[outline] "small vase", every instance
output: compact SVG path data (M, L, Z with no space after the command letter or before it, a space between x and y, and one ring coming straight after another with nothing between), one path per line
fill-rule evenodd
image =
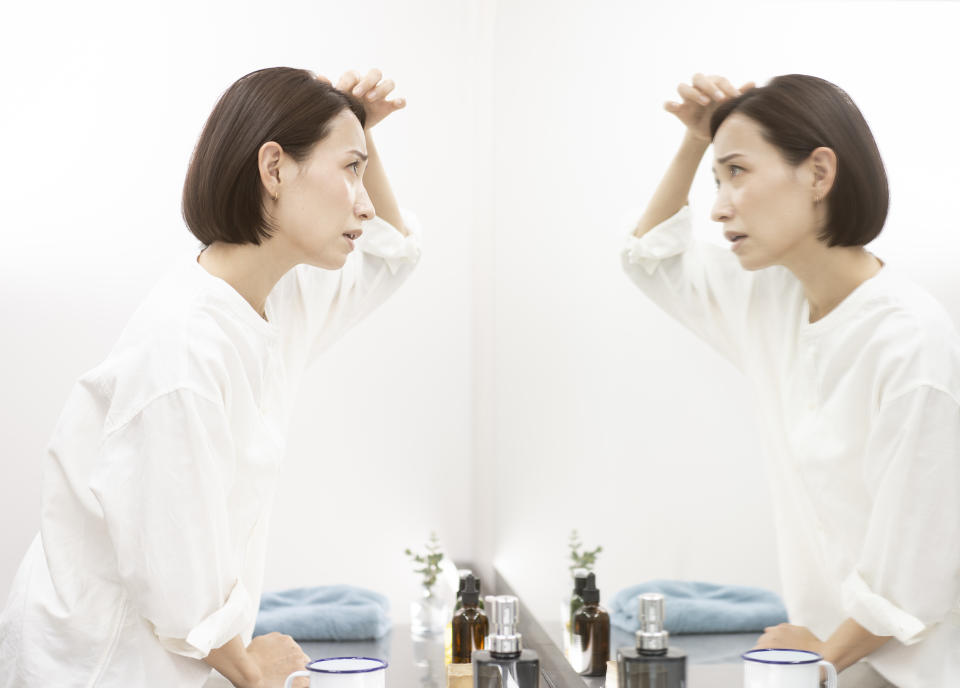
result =
M411 602L411 635L421 638L441 636L449 620L450 613L449 606L441 596L429 588L423 590L423 596L418 600Z

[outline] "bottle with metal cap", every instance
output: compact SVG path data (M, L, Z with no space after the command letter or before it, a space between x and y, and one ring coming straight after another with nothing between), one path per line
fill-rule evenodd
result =
M685 688L686 653L676 647L670 647L668 642L669 634L664 628L665 611L663 595L656 593L646 593L638 597L640 627L636 634L636 647L627 647L618 649L618 674L619 688Z
M517 598L512 596L487 596L485 599L490 631L484 650L475 650L472 655L474 682L474 688L539 688L539 660L535 651L522 648L522 637L518 630L519 604Z

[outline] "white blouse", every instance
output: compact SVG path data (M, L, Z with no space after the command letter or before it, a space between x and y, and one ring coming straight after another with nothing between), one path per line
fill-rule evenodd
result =
M408 238L380 218L363 223L364 232L341 270L328 271L301 265L288 272L274 287L265 304L266 321L226 282L209 274L191 254L158 284L139 307L106 360L78 380L58 422L45 460L41 528L17 573L6 608L0 616L0 687L19 688L64 685L104 688L126 686L202 686L212 670L201 658L239 634L249 643L259 605L269 518L292 404L302 372L324 348L383 301L406 279L419 257L419 229L414 217L404 215Z
M783 591L791 622L805 626L824 641L845 618L852 618L873 634L895 637L865 659L899 688L942 688L960 681L960 337L946 312L932 297L887 266L856 289L834 310L812 324L801 284L785 267L746 272L730 250L693 240L688 207L639 238L629 236L623 255L624 271L652 300L732 361L751 381L760 404L774 505Z

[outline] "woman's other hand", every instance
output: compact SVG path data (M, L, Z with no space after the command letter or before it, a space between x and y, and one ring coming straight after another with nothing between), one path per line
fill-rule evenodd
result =
M406 106L406 101L402 98L386 99L396 84L390 79L383 79L382 74L379 69L371 69L365 76L361 77L358 72L351 70L342 75L336 85L338 90L350 93L362 101L366 112L366 127L367 131L392 113Z
M758 639L757 643L753 649L791 649L811 651L823 655L825 643L819 639L806 627L786 623L782 623L776 626L766 627L762 636Z
M255 637L247 647L247 653L260 668L263 678L256 688L282 688L286 679L291 673L304 669L310 660L293 638L283 634L275 632ZM298 677L293 684L294 688L308 688L310 679L303 677Z
M722 76L714 75L708 76L698 73L693 76L691 84L681 83L677 90L682 102L669 101L664 104L664 108L679 119L687 128L690 135L702 141L710 142L710 117L719 104L754 87L754 82L748 82L738 89Z

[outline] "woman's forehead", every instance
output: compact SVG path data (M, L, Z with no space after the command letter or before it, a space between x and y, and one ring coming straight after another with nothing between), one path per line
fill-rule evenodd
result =
M763 136L762 126L754 120L737 112L727 117L719 127L713 141L714 158L718 160L737 153L747 154L752 153L768 152L773 147Z

